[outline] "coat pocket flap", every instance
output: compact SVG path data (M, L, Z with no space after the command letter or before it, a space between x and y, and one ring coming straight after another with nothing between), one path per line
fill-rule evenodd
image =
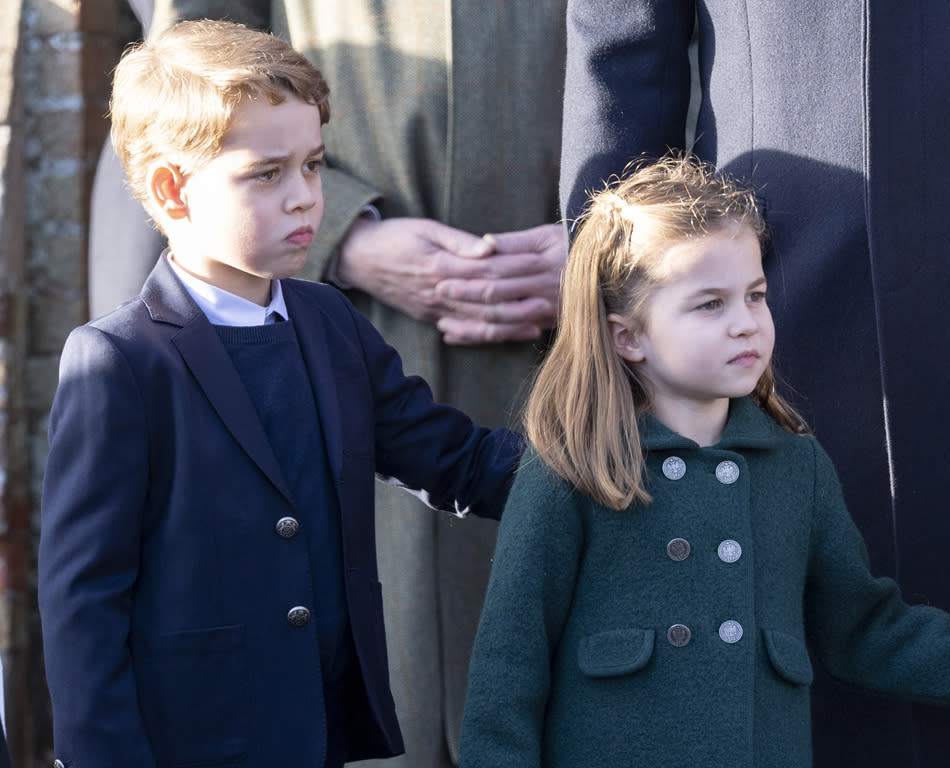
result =
M801 685L810 685L813 680L813 671L807 648L802 641L791 635L776 630L763 630L768 655L773 667L780 676L789 682Z
M591 677L608 677L628 674L638 671L646 666L653 653L655 638L655 630L633 629L622 629L602 632L582 638L578 650L578 663L582 672Z

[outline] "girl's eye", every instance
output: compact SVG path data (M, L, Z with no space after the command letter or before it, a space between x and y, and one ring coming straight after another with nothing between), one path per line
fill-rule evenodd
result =
M714 311L722 306L722 299L713 299L698 306L697 309L701 311Z
M766 291L755 291L750 293L747 299L748 303L764 303L766 299Z
M263 171L257 175L257 178L263 181L267 182L275 180L278 176L278 169L269 169L264 171Z
M313 173L319 173L322 165L322 160L314 159L306 162L305 166L307 171Z

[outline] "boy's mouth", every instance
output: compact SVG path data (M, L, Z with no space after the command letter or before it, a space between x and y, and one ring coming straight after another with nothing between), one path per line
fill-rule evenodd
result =
M314 237L313 227L309 226L303 226L290 233L285 239L285 241L297 246L309 246Z

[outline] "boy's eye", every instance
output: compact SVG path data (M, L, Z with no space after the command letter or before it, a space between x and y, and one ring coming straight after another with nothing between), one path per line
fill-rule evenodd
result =
M265 170L257 174L257 178L263 181L273 181L279 176L279 172L276 168Z
M713 311L721 307L723 303L721 299L712 299L698 306L697 309L701 311Z
M320 169L324 162L320 159L314 159L308 160L305 164L306 170L313 173L319 173Z

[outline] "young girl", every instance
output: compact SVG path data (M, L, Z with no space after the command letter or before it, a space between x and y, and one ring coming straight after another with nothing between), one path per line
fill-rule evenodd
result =
M532 446L525 455L505 511L471 667L461 744L463 768L685 766L770 768L811 766L809 704L813 656L840 680L930 703L950 704L950 615L932 608L905 606L893 581L871 577L862 540L847 512L831 461L774 388L771 361L774 338L761 256L764 225L752 194L694 159L669 158L644 165L593 198L565 269L558 337L541 370L527 407L526 426Z

